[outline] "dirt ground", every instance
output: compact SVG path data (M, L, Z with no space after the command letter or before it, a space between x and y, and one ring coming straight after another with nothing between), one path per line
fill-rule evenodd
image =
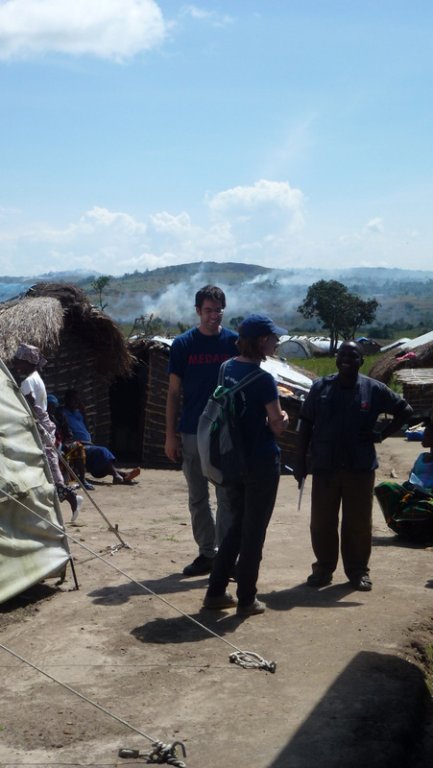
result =
M431 547L405 545L388 530L375 503L372 568L373 592L352 592L339 565L333 584L319 592L304 585L312 562L308 526L310 484L308 480L299 511L295 479L283 476L267 539L259 580L259 596L267 605L266 614L239 621L232 611L200 611L207 578L182 578L182 569L196 554L190 527L182 472L143 470L138 483L126 488L98 481L91 496L130 547L115 548L118 541L87 498L76 524L66 524L80 589L75 589L70 566L62 586L50 580L0 607L0 650L3 684L0 718L0 763L3 768L19 766L126 766L143 764L144 758L121 758L118 749L133 748L147 754L153 741L185 743L187 768L310 768L316 766L398 765L395 733L378 733L377 723L383 715L381 694L388 696L385 708L416 709L423 694L423 680L418 668L423 646L432 640L432 600L433 572ZM376 480L394 478L403 481L422 446L394 437L378 447L381 466ZM244 669L228 661L235 650L253 651L277 665L275 674L257 669ZM416 700L402 702L402 683ZM85 700L50 677L79 692ZM391 761L383 763L384 746Z

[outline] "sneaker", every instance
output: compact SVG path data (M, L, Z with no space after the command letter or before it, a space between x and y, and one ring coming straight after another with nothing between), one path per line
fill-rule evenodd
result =
M85 490L89 491L93 491L94 489L94 485L87 480L84 480L83 482L83 486Z
M319 588L331 584L332 580L332 574L327 573L313 572L307 579L307 585L311 587Z
M203 608L208 609L222 609L236 607L238 602L226 591L223 595L211 596L206 596L203 603Z
M372 582L368 574L365 574L357 578L350 579L351 586L358 591L372 591Z
M83 497L79 495L76 495L76 501L77 503L74 510L73 509L71 521L73 523L77 520L83 501Z
M203 555L199 555L192 563L186 566L183 570L183 575L188 576L192 576L205 575L211 572L214 559L213 557L208 557Z
M246 605L237 605L237 615L241 617L248 617L248 616L261 614L265 612L266 608L265 604L257 599L255 599L252 604Z

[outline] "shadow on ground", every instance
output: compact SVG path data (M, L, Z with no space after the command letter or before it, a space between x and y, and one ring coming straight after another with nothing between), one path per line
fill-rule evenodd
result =
M326 693L294 736L267 768L341 768L345 766L352 768L407 768L413 750L418 741L429 704L429 696L423 675L416 666L396 657L369 652L362 652L356 656Z
M207 584L208 576L196 579L187 578L183 577L181 573L176 573L161 578L139 582L130 582L120 585L105 587L89 592L89 596L95 598L94 603L98 605L104 605L109 606L122 604L127 602L133 597L139 595L148 595L154 593L155 595L174 594L190 591L196 589L201 589L204 595Z

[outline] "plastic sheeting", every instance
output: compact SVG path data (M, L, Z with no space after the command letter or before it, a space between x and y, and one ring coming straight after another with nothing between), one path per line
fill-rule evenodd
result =
M0 359L0 604L45 578L59 574L69 560L69 551L59 504L36 424L29 408L5 365ZM60 526L61 530L56 530L53 525ZM34 512L44 519L39 519Z

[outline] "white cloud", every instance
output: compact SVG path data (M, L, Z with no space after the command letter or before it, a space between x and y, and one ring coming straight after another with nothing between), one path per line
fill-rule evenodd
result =
M181 16L189 16L195 20L209 22L214 26L219 26L217 27L225 26L233 22L233 18L226 14L221 14L214 10L209 11L208 9L204 9L192 4L182 6L180 13Z
M417 265L431 267L431 250L415 231L390 226L384 231L381 217L372 218L364 225L340 234L335 222L317 226L309 215L308 226L304 222L304 196L301 190L293 188L286 182L277 182L263 179L249 186L235 186L207 198L203 216L199 219L193 218L187 211L173 212L165 210L147 213L139 218L126 211L114 211L101 206L94 206L64 226L38 221L27 221L23 212L0 211L0 275L32 275L64 269L66 264L72 269L91 269L106 274L116 275L171 265L204 261L248 263L277 268L356 266L399 263L403 266L413 265L415 256Z
M87 55L119 61L127 59L142 51L151 49L160 44L165 37L166 29L161 11L155 0L4 0L0 4L0 59L27 58L52 52L74 55Z
M166 211L154 212L139 220L127 212L113 211L101 206L95 206L64 227L58 227L39 222L23 223L23 216L2 222L0 216L0 274L10 274L12 262L14 274L26 274L63 268L66 259L71 268L91 268L106 273L117 274L179 263L205 261L235 261L286 266L303 221L302 210L303 195L300 190L292 189L288 184L262 180L249 187L237 187L223 191L207 201L208 206L202 221L194 222L186 210L176 214ZM32 253L32 262L27 256Z
M209 200L209 207L216 212L241 210L252 211L262 207L271 205L292 213L294 217L302 217L301 211L304 198L303 193L298 189L291 187L289 183L272 181L261 179L251 186L238 186L219 193Z
M383 223L382 219L379 217L375 217L368 222L366 226L366 230L370 233L377 234L382 234L384 230Z
M176 237L183 236L191 231L191 221L189 215L184 212L176 216L164 211L150 216L150 221L156 232L166 233Z
M111 227L123 230L132 234L145 232L147 227L145 223L137 221L128 214L120 212L112 212L104 208L95 206L82 217L81 222L85 224L88 222L93 223L97 226Z

